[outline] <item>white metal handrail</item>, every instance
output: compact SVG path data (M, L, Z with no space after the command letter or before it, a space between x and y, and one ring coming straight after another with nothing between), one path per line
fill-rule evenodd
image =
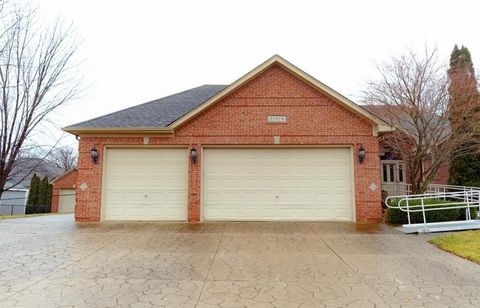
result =
M453 185L437 184L429 184L426 189L426 193L438 193L455 192L459 192L476 190L480 190L480 187L473 187ZM401 192L397 195L402 195L402 194L406 195L412 193L412 185L405 183L382 183L382 189L387 189L392 190L396 192Z
M465 209L466 213L465 212L466 221L472 220L470 208L476 208L480 207L480 189L475 190L466 190L453 192L431 193L418 194L412 195L390 196L386 198L385 203L387 207L398 209L407 213L408 225L411 225L411 213L422 212L424 231L428 233L427 226L426 212L431 211L436 211L454 209ZM425 204L425 200L438 200L438 202L429 204ZM396 205L391 204L391 200L398 200ZM420 204L410 204L414 201L420 201Z

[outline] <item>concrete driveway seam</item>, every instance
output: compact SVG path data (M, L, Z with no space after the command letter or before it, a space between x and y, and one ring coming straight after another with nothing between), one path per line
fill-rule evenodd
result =
M221 244L223 239L225 230L223 229L222 228L221 236L215 251L214 256L209 266L207 273L203 282L203 284L198 296L195 306L196 307L200 304L200 300L203 293L212 267L215 261L215 259L217 255Z

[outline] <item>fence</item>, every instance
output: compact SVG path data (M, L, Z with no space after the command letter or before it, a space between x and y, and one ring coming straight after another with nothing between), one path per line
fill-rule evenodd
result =
M0 198L0 215L6 216L19 215L38 213L51 213L51 205L27 205L26 202L28 196L22 197L6 197L6 199L3 195L1 200ZM68 194L62 193L64 194L52 195L52 197L67 196L75 196L75 194Z
M0 215L4 216L19 215L25 214L25 205L11 204L6 204L2 202L2 204L0 204Z
M0 200L0 215L13 215L24 214L25 210L25 207L28 195L28 189L18 188L14 188L3 192L2 197Z

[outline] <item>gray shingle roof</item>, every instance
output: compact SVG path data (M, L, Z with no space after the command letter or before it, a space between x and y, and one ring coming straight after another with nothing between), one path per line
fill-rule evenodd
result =
M79 123L69 126L65 129L84 128L116 128L157 127L159 128L166 127L170 124L195 108L224 89L227 85L204 85L142 104Z

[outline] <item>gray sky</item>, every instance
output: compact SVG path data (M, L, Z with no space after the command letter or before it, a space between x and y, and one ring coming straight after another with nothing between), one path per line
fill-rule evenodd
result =
M83 97L58 111L53 117L57 125L61 127L204 84L229 84L271 56L277 53L308 73L350 98L356 99L366 81L375 77L374 61L381 62L408 49L421 50L426 45L438 48L441 57L447 59L454 44L465 45L470 49L475 63L480 65L480 38L478 32L479 5L474 1L410 1L259 1L157 1L137 0L133 1L105 0L30 0L38 7L40 15L47 21L59 16L64 20L73 23L82 41L80 56L85 59L83 69L88 89ZM65 144L74 144L74 137L65 138Z

